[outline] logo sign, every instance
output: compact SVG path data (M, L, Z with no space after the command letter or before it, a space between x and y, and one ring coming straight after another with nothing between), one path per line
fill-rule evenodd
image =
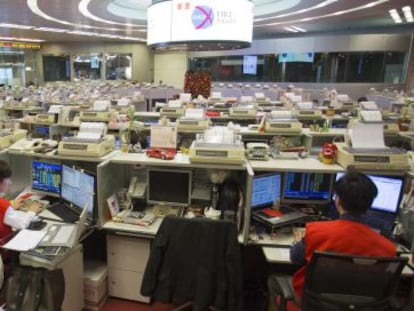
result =
M196 6L192 14L192 22L196 30L197 29L205 29L210 27L213 23L214 18L213 15L213 9L207 6Z

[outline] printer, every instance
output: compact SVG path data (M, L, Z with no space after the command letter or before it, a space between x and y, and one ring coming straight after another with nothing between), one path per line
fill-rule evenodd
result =
M247 143L246 146L246 155L247 159L252 160L261 160L266 161L270 159L271 155L271 151L269 146L265 143L255 143L251 142L253 143Z
M296 110L297 118L300 119L321 119L322 117L322 111L314 108L313 106L313 102L298 102L297 104L296 102L296 106L297 112Z
M231 117L244 118L255 118L257 113L257 111L254 105L244 105L242 106L238 106L230 108L229 112L229 116Z
M0 149L4 149L21 139L26 138L27 134L27 130L21 129L1 129L0 132Z
M110 152L114 149L115 139L114 135L106 135L107 127L105 123L101 122L82 122L80 125L79 131L77 135L73 137L64 137L59 143L58 148L58 152L60 155L64 155L86 157L100 157Z
M292 111L284 110L275 110L270 112L270 117L266 119L265 124L265 132L276 133L295 133L300 134L303 126L301 122L299 122L295 116Z
M337 155L336 162L345 168L352 165L359 169L370 170L404 171L409 169L409 163L406 151L398 148L391 148L386 146L384 140L384 125L380 121L381 116L379 111L370 111L370 113L364 113L364 120L354 121L350 124L351 129L348 132L346 136L348 143L337 143Z
M162 116L175 118L183 116L185 113L185 109L182 105L182 102L179 100L172 100L168 101L167 105L162 107L160 111L160 115Z
M92 108L88 110L81 110L80 113L80 121L98 121L105 122L110 121L111 116L111 112L109 110L111 103L109 100L96 100L93 104Z
M207 129L209 125L209 121L208 119L204 117L204 109L198 108L187 108L184 116L177 119L177 127L179 131L203 131Z
M189 149L189 157L191 162L233 164L243 164L245 161L245 150L244 145L241 140L241 136L235 133L233 130L226 127L219 126L215 126L209 129L208 129L202 134L197 134L196 141L195 139Z

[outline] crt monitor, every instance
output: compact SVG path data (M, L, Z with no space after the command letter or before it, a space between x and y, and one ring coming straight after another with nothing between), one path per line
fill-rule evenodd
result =
M401 200L404 188L404 178L397 176L366 175L374 182L378 190L378 194L373 203L370 209L377 210L387 212L395 214L398 212L398 208ZM345 173L337 173L336 180L340 179Z
M333 176L332 174L323 173L287 172L284 177L282 203L325 203L330 201L331 199Z
M62 166L61 164L43 161L37 160L33 160L31 164L31 186L32 190L41 194L55 197L59 197L61 192L61 180Z
M77 209L81 210L87 206L88 212L88 217L93 218L94 205L95 189L96 180L94 175L85 171L81 169L65 165L62 165L62 187L61 196L64 200L68 202Z
M192 172L188 170L173 170L157 168L148 168L147 173L147 203L152 204L164 204L174 206L189 206L191 202L191 190Z
M281 195L281 184L282 186L281 177L282 179L281 173L270 173L268 174L258 175L253 178L252 190L251 201L251 208L255 209L260 207L271 206L276 201L280 201Z
M39 138L48 139L50 136L50 130L49 126L47 126L35 125L33 128L33 132L32 137L35 138Z

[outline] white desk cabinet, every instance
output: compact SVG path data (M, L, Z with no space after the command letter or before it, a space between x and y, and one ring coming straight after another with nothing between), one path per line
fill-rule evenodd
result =
M150 239L118 235L108 234L107 237L107 252L108 274L108 291L110 296L149 303L149 297L142 296L140 293L141 284L147 261L149 257L150 247Z

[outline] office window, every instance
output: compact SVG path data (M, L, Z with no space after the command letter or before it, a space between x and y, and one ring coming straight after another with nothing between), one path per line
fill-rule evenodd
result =
M121 79L126 80L132 80L132 54L109 54L105 55L106 65L106 79L111 80L117 80Z
M45 82L58 81L70 81L70 56L55 56L43 55L43 66L44 80Z
M24 86L25 80L25 62L24 51L6 48L0 48L0 84L11 86Z
M78 79L82 79L95 80L101 79L102 55L103 54L93 54L89 55L77 55L73 57L74 77Z
M322 83L327 82L352 83L356 82L403 83L404 60L407 55L403 52L382 51L378 52L336 52L304 53L292 53L257 55L247 55L251 57L257 57L256 70L247 74L244 65L246 55L234 56L198 57L190 59L189 66L191 70L201 70L211 72L213 81L258 82L313 82ZM312 57L305 56L312 53Z

